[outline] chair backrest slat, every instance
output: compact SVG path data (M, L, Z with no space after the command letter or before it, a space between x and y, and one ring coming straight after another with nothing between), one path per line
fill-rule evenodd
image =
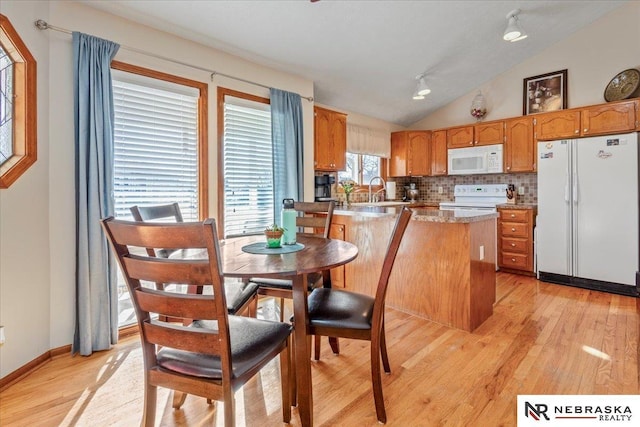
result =
M170 218L177 222L183 222L183 219L180 208L178 203L172 203L172 204L149 206L133 206L129 209L135 221L151 221Z
M217 320L218 314L215 303L213 301L214 297L211 295L187 294L162 291L142 287L135 290L135 297L141 309L146 312L162 314L167 316L183 318L188 317L204 320Z
M167 248L178 249L207 248L206 241L202 232L202 222L190 223L139 223L134 227L123 225L115 221L112 228L115 240L124 245L145 248Z
M152 322L145 322L143 327L145 339L150 343L166 347L176 348L181 350L212 355L218 355L221 351L221 345L218 339L218 331L202 328L190 328L177 324L158 322L150 321Z
M335 201L330 201L326 202L294 202L294 208L297 212L302 213L302 216L299 215L296 219L296 226L304 228L313 228L314 232L319 229L322 230L323 237L328 238L333 217L333 213L335 205Z
M192 285L203 285L210 284L210 277L209 264L208 260L169 260L165 258L151 258L131 255L123 260L126 266L129 276L133 279L141 280L159 283L168 283Z

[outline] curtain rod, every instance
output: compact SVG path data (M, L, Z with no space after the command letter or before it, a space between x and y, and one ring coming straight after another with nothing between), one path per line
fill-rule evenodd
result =
M225 77L271 90L272 87L248 80L205 68L162 56L124 45L120 45L120 47L133 52L152 57L163 60L210 73L211 82L216 75ZM38 19L33 23L39 30L52 30L68 34L72 34L72 31L67 29L51 25L42 19ZM314 97L306 97L302 96L300 97L311 102L314 101Z

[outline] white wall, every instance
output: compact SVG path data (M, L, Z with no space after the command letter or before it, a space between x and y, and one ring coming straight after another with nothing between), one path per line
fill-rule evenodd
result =
M32 23L38 18L47 19L48 7L46 2L33 1L15 2L1 0L0 13L7 16L37 62L38 151L36 163L7 189L0 190L0 323L5 327L6 343L0 347L0 378L50 349L49 326L51 317L50 302L49 191L49 83L48 78L49 56L48 41Z
M74 285L75 269L74 158L72 60L71 36L63 33L37 30L32 23L40 17L55 26L87 33L135 48L307 96L313 96L313 81L259 66L213 49L72 2L60 1L41 2L33 1L1 0L0 12L10 18L38 61L38 151L38 162L9 189L0 191L0 323L5 326L7 341L0 349L0 378L5 376L51 349L70 344L73 338L75 307ZM209 73L134 53L121 48L115 59L209 83L209 182L210 196L209 217L217 214L217 128L216 85L267 97L269 90L217 76L211 84ZM313 103L303 100L305 152L313 153ZM305 156L305 198L313 198L313 156Z
M563 41L559 42L537 55L527 60L480 87L487 100L488 112L486 121L522 115L523 95L523 79L529 77L568 68L568 108L604 103L603 93L608 82L619 72L628 68L638 68L640 64L640 2L633 1L628 4L614 10L587 27L578 31ZM433 129L475 122L469 113L471 103L478 90L474 90L412 125L411 129ZM528 37L536 37L530 33Z

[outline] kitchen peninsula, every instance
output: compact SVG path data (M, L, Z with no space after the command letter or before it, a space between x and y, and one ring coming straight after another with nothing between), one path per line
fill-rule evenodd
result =
M450 211L422 208L413 208L414 214L402 241L391 276L386 301L387 305L396 309L450 326L472 332L492 315L496 294L495 270L496 254L496 223L497 213L470 211ZM357 245L360 253L355 261L332 273L334 285L343 283L346 289L374 296L388 242L400 207L351 207L335 209L332 228L335 238L342 238ZM340 237L334 234L339 231Z

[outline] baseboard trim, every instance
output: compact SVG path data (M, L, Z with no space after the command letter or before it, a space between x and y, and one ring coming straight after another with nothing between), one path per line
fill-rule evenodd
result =
M547 282L593 290L611 293L621 295L635 297L640 297L640 292L637 286L632 286L609 282L575 277L553 273L543 272L539 272L539 280Z
M52 349L46 352L19 368L0 379L0 393L13 384L37 369L44 364L54 358L63 355L71 355L71 344L70 344ZM137 323L119 329L119 338L125 338L137 334L139 330Z
M65 354L70 354L71 350L71 345L67 345L49 350L6 376L0 379L0 392L4 391L7 388L27 375L34 371L54 357Z

